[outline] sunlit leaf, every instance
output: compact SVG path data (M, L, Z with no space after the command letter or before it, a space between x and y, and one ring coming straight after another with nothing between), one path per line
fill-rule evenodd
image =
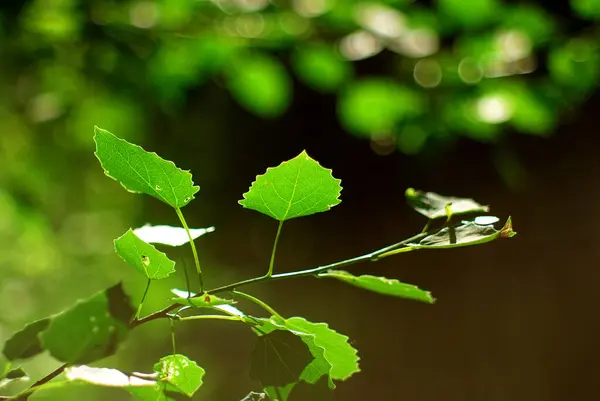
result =
M268 168L265 174L257 176L250 188L243 196L239 203L246 208L255 210L281 221L325 211L340 203L341 180L333 178L331 170L323 167L304 151L296 157L273 168Z
M345 271L331 271L319 274L318 277L327 277L334 278L339 280L361 288L382 294L387 295L411 299L428 303L434 303L435 301L430 292L422 290L413 285L403 283L395 279L390 279L383 277L379 277L368 275L355 276Z
M175 263L171 260L163 253L159 251L152 245L145 242L135 235L131 229L114 241L115 252L125 261L134 267L148 278L157 280L166 278L175 271Z
M331 366L329 373L330 378L334 380L345 380L355 373L360 372L358 361L357 350L352 347L348 342L349 338L329 328L326 323L312 323L301 317L293 317L284 321L285 327L291 330L314 335L314 344L319 347L323 348L323 355L325 359Z
M75 381L82 381L96 385L110 387L118 387L122 388L136 386L149 386L151 387L156 385L156 378L152 379L147 377L149 375L143 375L146 377L141 377L133 374L129 375L115 369L84 366L76 366L65 368L65 376L68 380Z
M422 110L422 100L419 94L390 80L373 78L365 80L352 82L340 95L338 103L338 114L342 124L346 129L355 134L368 136L393 133L397 124L420 114Z
M457 215L475 213L489 212L489 207L478 203L472 199L468 198L464 198L444 196L431 192L425 192L410 188L405 191L405 196L408 204L419 213L431 219L443 218L447 217L446 208L449 204L452 215Z
M155 153L147 152L139 146L130 143L117 137L108 131L95 127L94 139L96 143L96 150L95 154L104 169L106 175L121 183L130 192L149 194L173 207L182 207L186 205L192 200L199 187L193 185L191 174L176 167L174 163L161 158Z
M227 85L234 98L247 110L259 116L266 118L276 117L285 112L291 101L292 86L286 70L277 59L255 53L239 59L237 63L232 63L227 75Z
M51 319L45 318L29 324L23 329L16 333L6 341L3 349L3 353L8 360L26 359L34 356L43 351L43 347L39 338L39 334L48 328Z
M132 231L137 237L147 243L155 243L172 246L180 246L189 242L189 238L185 229L180 227L176 227L164 225L154 225L147 224L143 226L135 229ZM203 235L214 231L215 227L210 227L203 229L198 229L190 228L190 234L194 240Z
M159 381L168 383L180 392L190 397L202 386L202 379L205 373L204 369L200 367L193 361L181 354L175 354L161 358L159 362L154 366L154 371L158 373Z
M475 245L489 242L499 238L510 238L517 234L512 229L512 223L510 217L501 230L497 230L491 225L482 225L469 221L462 225L455 227L447 227L434 234L428 236L424 238L418 243L407 245L413 249L422 249L435 248L439 249L452 248Z
M352 65L342 57L333 46L322 44L300 46L294 54L292 61L296 73L306 84L314 89L325 92L331 92L336 90L352 75Z
M47 330L41 333L43 347L48 350L53 357L60 361L72 364L85 364L111 355L116 352L118 344L125 339L128 332L128 325L134 314L134 310L131 305L127 296L124 292L120 283L87 299L78 301L73 307L51 318L51 322Z

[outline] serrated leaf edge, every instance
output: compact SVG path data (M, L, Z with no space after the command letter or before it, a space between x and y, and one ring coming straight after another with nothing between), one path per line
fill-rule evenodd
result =
M177 169L185 173L189 176L192 187L198 189L189 196L189 200L180 206L172 205L162 196L163 195L144 180L148 186L157 196L163 202L173 207L183 207L190 203L195 197L194 195L200 190L200 186L195 184L190 170L184 170L180 168L172 161L164 159L155 152L148 151L136 144L127 141L117 136L109 131L94 125L94 135L93 139L96 146L96 151L93 153L100 163L106 176L117 182L128 192L137 194L145 192L131 190L128 188L119 180L110 174L102 162L102 161L98 155L98 143L95 138L99 135L99 130L111 135L121 142L124 142L129 145L139 149L148 154L155 156L160 160L172 165Z
M288 160L282 162L278 165L273 167L268 167L263 174L256 175L254 180L250 185L247 191L242 195L243 199L239 200L237 203L246 208L243 202L247 200L246 196L251 190L254 185L259 179L261 177L265 176L270 170L274 170L291 161L299 157L304 155L308 159L314 161L319 167L328 172L330 176L340 187L339 193L335 199L337 202L329 205L327 210L331 210L331 208L341 203L342 200L340 198L343 187L341 184L341 179L335 178L333 175L333 171L331 168L327 168L323 166L315 159L309 156L306 150L302 150L302 152L296 156ZM277 219L277 220L282 221L289 220L285 218L281 220ZM289 206L286 214L286 216L289 211Z

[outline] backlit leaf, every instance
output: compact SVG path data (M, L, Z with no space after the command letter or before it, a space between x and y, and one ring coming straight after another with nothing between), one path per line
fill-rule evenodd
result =
M301 317L295 317L285 320L285 327L292 330L314 335L314 341L315 345L324 349L324 358L331 366L329 373L330 378L334 380L345 380L355 373L360 371L358 361L357 350L352 347L348 342L349 338L329 328L326 323L312 323Z
M434 303L435 299L431 296L430 292L419 289L418 287L410 284L403 283L395 279L390 279L383 277L379 277L368 275L355 276L345 271L327 271L329 272L319 274L318 277L331 277L361 288L376 292L382 294L411 299L428 303Z
M96 147L95 155L99 160L104 170L106 175L121 183L124 188L131 192L148 194L160 200L173 207L182 207L186 205L192 200L199 187L193 185L191 174L176 167L174 163L161 158L155 153L148 152L136 145L130 143L105 130L94 126Z
M164 392L164 384L157 382L157 374L147 374L135 373L127 374L115 369L93 367L83 365L65 368L65 377L72 382L82 382L97 386L121 388L136 396L140 399L146 401L172 401L172 399L166 396Z
M3 349L3 353L8 360L26 359L34 356L43 351L42 345L38 335L43 331L47 329L50 323L50 319L46 318L47 319L42 319L29 324L23 329L16 333L6 341Z
M189 242L189 238L185 229L180 227L176 227L164 225L158 225L154 226L147 224L143 226L135 229L132 231L138 238L147 243L155 243L172 246L180 246ZM215 227L210 227L203 229L196 229L190 228L190 234L194 240L203 235L214 231Z
M195 362L180 354L175 354L161 358L159 362L154 367L154 371L158 373L158 378L161 382L165 382L171 385L180 392L190 397L202 386L202 379L205 373L204 369L198 366Z
M424 192L410 188L406 190L405 195L407 202L413 209L431 219L442 218L447 217L446 206L451 204L450 208L452 215L457 215L473 213L489 212L489 207L475 202L473 199L443 196L432 192Z
M134 267L148 278L157 280L166 278L175 271L175 263L171 260L163 253L159 251L152 245L145 242L135 235L131 229L114 241L115 252L125 261Z
M134 311L120 283L87 299L78 301L74 306L59 314L52 317L48 329L41 334L43 347L48 350L53 357L60 361L72 364L85 364L114 354L119 343L124 340L128 332L128 323L134 315Z
M273 168L268 168L265 174L257 176L250 188L243 196L239 203L246 208L255 210L281 221L325 211L342 202L339 198L341 190L340 180L333 177L331 170L323 167L304 151L296 157Z

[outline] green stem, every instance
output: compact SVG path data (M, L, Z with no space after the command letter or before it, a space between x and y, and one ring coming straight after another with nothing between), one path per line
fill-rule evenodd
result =
M175 355L176 353L176 347L175 332L174 319L170 319L171 334L172 346L172 354Z
M224 320L237 321L242 321L242 319L238 317L234 316L220 315L196 315L192 316L175 318L178 319L176 320L183 321L199 320L206 319Z
M232 291L233 294L239 296L248 300L258 305L264 309L272 315L276 316L282 319L284 318L278 313L270 306L263 301L249 294L233 290L235 291Z
M191 247L198 276L200 288L200 293L204 293L204 287L199 259L197 253L195 245L188 226L185 219L183 214L180 208L176 207L175 206L175 210L188 236L190 245ZM188 288L188 293L190 292Z
M209 290L208 293L217 293L227 291L231 291L237 288L251 284L295 277L309 276L313 276L319 273L332 269L337 269L362 262L369 261L375 262L382 258L389 255L382 256L389 252L405 246L410 243L418 241L430 233L421 233L392 245L360 256L310 269L285 273L275 274L271 276L262 276L240 281L235 283Z
M138 307L134 319L134 321L138 319L141 313L143 306L143 304L148 293L151 283L151 279L148 279L148 281L144 292Z
M271 257L269 265L269 269L265 277L272 277L274 269L274 263L276 252L277 247L283 224L283 220L280 220L279 222L277 231L271 255Z

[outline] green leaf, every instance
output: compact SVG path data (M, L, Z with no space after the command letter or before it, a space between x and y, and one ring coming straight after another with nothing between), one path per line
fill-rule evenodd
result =
M107 176L121 183L124 188L131 192L148 194L175 208L180 208L186 205L192 200L199 187L193 185L191 174L176 167L174 163L161 158L154 152L150 153L138 146L130 143L105 130L94 126L96 147L95 155L99 160Z
M341 180L334 178L330 169L324 168L304 151L296 157L273 168L268 168L265 174L257 176L250 188L243 196L239 203L246 208L255 210L281 221L309 215L328 210L341 202L339 198L342 187L340 186Z
M8 370L4 372L0 375L0 390L12 383L16 381L27 381L30 379L26 373L23 369L19 367L20 368L10 369L7 365Z
M305 368L300 376L300 380L313 384L317 383L322 376L326 375L331 389L335 388L335 385L329 376L329 373L331 369L331 365L325 358L323 348L316 345L314 336L301 336L302 340L304 341L314 358Z
M247 316L240 310L232 305L237 303L233 300L226 299L210 294L205 293L203 297L199 297L196 293L175 289L171 289L171 291L176 297L171 299L172 301L186 306L197 307L205 307L221 311L229 315L236 316L242 318ZM211 299L206 299L207 294Z
M379 277L368 275L355 276L345 271L329 271L325 273L318 274L318 277L331 277L361 288L383 294L420 301L433 304L435 301L430 292L419 289L418 287L410 284L403 283L395 279L390 279L383 277Z
M97 386L121 388L145 401L172 401L172 399L166 396L164 392L164 384L157 382L157 373L149 374L136 373L127 374L115 369L84 366L80 366L68 367L65 371L65 376L69 382L81 382Z
M265 393L268 395L270 401L288 401L290 394L297 383L293 382L286 385L277 387L273 386L269 386L264 388Z
M410 188L406 190L405 195L407 202L413 209L430 219L444 218L448 216L446 208L450 203L450 210L453 215L460 215L464 214L488 212L490 207L476 203L473 199L443 196L432 192L424 192Z
M161 358L159 362L154 367L154 371L158 373L159 381L168 383L180 392L190 397L202 386L202 379L205 373L204 369L198 366L195 362L180 354L175 354Z
M115 252L125 261L134 267L148 278L157 280L166 278L175 271L175 263L171 260L163 253L159 251L152 245L145 242L135 235L130 228L126 233L114 241Z
M5 378L10 380L21 379L27 379L28 377L27 373L21 368L20 367L18 368L12 369L7 372L4 376L3 379Z
M334 380L345 380L355 373L360 371L358 361L357 350L352 347L348 342L348 337L338 333L328 327L327 323L312 323L301 317L293 317L285 320L285 327L291 330L314 335L314 341L315 345L324 349L324 358L331 366L329 373L330 378Z
M256 54L245 55L235 62L230 63L230 69L226 75L228 88L240 105L249 111L263 118L272 118L281 115L288 107L291 101L292 83L285 69L277 59L254 53Z
M189 238L185 229L180 227L176 227L164 225L160 225L154 226L147 224L143 226L135 229L132 231L138 238L147 243L155 243L172 246L180 246L189 242ZM190 228L190 234L194 240L203 235L214 231L215 227L210 227L203 229L198 229Z
M84 366L76 366L65 368L65 377L70 381L80 381L95 385L107 387L115 387L124 388L141 386L142 387L154 387L157 383L156 378L150 375L133 374L129 375L115 369Z
M304 333L295 333L287 329L281 330L279 329L259 336L257 343L251 357L251 362L250 377L254 380L260 381L264 387L274 386L275 387L280 387L297 381L307 365L310 363L313 358L307 347L300 337ZM269 321L266 319L259 319L263 321Z
M120 283L87 299L78 301L72 308L52 317L48 329L41 334L43 347L48 350L53 357L63 362L71 364L86 364L114 354L120 341L124 340L128 332L128 324L135 312L122 288L122 284Z
M501 230L496 230L493 225L479 224L473 221L468 221L457 227L447 227L434 234L428 236L424 238L417 244L407 244L410 249L432 249L430 248L445 249L452 248L475 245L489 242L499 238L510 238L517 234L512 229L512 224L510 216Z
M3 353L7 359L13 361L19 359L25 359L30 358L42 352L43 348L40 340L38 336L40 333L47 329L50 323L50 318L45 318L29 324L22 330L16 333L10 338L6 342L3 349Z
M171 301L183 305L187 305L195 307L201 308L205 307L212 308L216 306L227 305L232 305L236 303L234 300L229 299L225 299L211 294L205 293L200 296L194 295L193 297L181 296L171 298ZM173 288L172 292L180 295L187 294L187 292L174 289Z

